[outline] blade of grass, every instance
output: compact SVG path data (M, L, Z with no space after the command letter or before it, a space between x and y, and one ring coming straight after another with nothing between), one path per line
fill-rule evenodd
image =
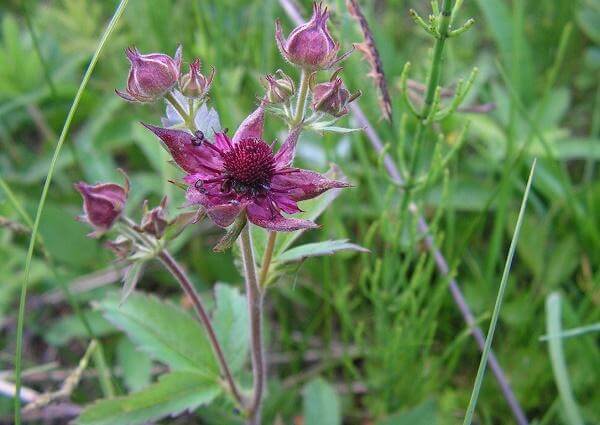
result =
M503 272L490 323L489 328L480 362L471 396L464 420L463 425L470 425L472 420L486 369L488 359L503 300L508 281L509 275L521 228L535 170L536 163L536 159L534 159L530 172L521 205L517 221L509 249Z
M112 383L110 372L106 365L103 346L97 338L88 320L83 313L79 304L70 289L64 277L60 275L52 257L50 253L46 248L42 236L38 232L37 237L37 242L44 257L55 279L59 284L68 302L85 329L87 334L91 341L95 341L97 348L93 353L94 360L99 372L98 376L103 393L106 397L114 395L114 389ZM6 194L13 207L21 217L31 232L33 226L33 221L16 197L13 191L3 178L0 175L0 186Z
M52 80L47 63L43 55L39 44L39 40L36 32L35 31L29 15L28 6L28 1L24 0L22 6L22 11L26 25L31 37L33 46L36 53L40 61L44 76L47 84L50 90L52 97L56 97L56 88Z
M574 397L564 356L562 345L562 339L558 336L562 333L561 316L561 299L559 294L555 292L549 295L546 300L546 327L548 338L548 346L550 357L552 367L561 402L563 406L568 425L584 425L583 420Z
M15 360L15 386L17 395L14 400L14 413L15 425L21 425L21 401L19 396L21 385L21 367L23 343L23 334L25 303L32 259L42 214L50 185L52 181L54 170L63 145L70 128L71 123L80 101L82 95L89 81L101 53L109 37L115 29L118 22L125 10L128 0L121 0L102 36L82 80L67 116L52 158L42 191L31 233L25 266L24 281L20 293Z
M547 341L551 339L556 338L563 339L570 338L586 334L592 332L600 332L600 322L589 325L579 327L563 331L559 332L561 333L551 335L549 334L544 335L539 338L539 341Z

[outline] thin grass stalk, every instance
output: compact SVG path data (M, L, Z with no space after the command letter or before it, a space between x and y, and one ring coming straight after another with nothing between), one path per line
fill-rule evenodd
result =
M21 375L22 365L23 335L25 304L28 284L30 277L32 259L42 214L44 210L46 200L59 156L85 88L86 88L101 53L109 37L112 33L125 10L129 0L121 0L101 38L76 94L66 119L53 155L42 191L31 233L25 266L24 279L20 295L17 328L15 360L15 384L16 396L14 400L14 417L15 425L21 425L21 400L19 396L22 383Z
M487 365L487 360L491 350L492 343L507 285L513 258L515 253L530 191L536 165L536 160L534 159L530 172L526 188L523 197L517 221L509 249L495 303L485 343L468 407L464 418L463 425L471 425L474 412L481 388Z
M410 201L408 207L409 211L417 218L417 226L424 238L424 244L433 257L437 268L441 275L447 278L450 293L465 322L470 330L480 349L483 350L485 338L481 329L477 326L475 318L460 288L456 279L452 276L448 262L443 254L439 249L430 231L428 223L420 213L419 208L414 202ZM389 176L394 183L402 187L405 183L392 157L384 151L384 144L358 104L354 102L350 104L350 108L359 126L363 128L367 138L375 150L379 155L383 154L383 164ZM518 425L525 425L529 423L518 400L515 396L506 376L494 353L491 349L488 356L488 363L501 389L503 395L509 406ZM293 22L297 25L301 25L304 21L297 8L290 0L278 0L282 7Z
M94 361L98 367L99 373L98 375L103 394L108 397L114 396L114 388L110 371L106 364L103 346L95 334L88 320L83 313L81 307L72 293L65 280L59 273L52 257L45 246L42 236L38 233L37 240L43 256L56 280L59 284L64 295L76 316L82 324L90 340L96 344L98 348L93 352ZM31 218L19 202L9 186L0 175L0 186L4 191L15 209L25 222L30 231L33 226L33 222Z

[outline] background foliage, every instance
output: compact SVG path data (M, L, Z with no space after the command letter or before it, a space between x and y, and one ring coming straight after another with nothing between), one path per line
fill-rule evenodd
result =
M443 79L447 85L477 65L481 70L467 103L494 103L496 108L485 115L462 113L443 121L435 131L446 133L449 148L468 119L472 124L458 155L447 166L446 177L419 195L460 284L484 329L489 319L532 156L540 159L493 347L529 417L546 424L568 422L560 401L547 343L538 340L546 331L546 298L553 292L560 293L564 329L598 323L600 296L600 185L597 162L600 157L600 46L600 4L596 1L466 1L460 14L477 20L475 28L448 44ZM298 415L339 423L341 413L349 424L375 419L397 424L416 413L444 425L460 421L470 395L479 353L449 296L447 282L436 274L431 257L419 246L410 246L409 224L399 218L399 191L391 185L379 160L362 134L320 137L307 133L300 144L299 161L324 170L330 161L339 164L357 188L344 192L320 219L323 229L303 236L304 242L346 238L373 251L369 256L346 253L307 260L289 268L268 296L269 342L271 380L265 415L289 423ZM119 287L119 272L98 242L86 238L87 227L73 220L81 206L71 182L118 179L117 165L128 170L137 198L128 204L134 212L145 197L157 202L166 191L174 208L181 203L181 192L166 181L178 174L159 145L137 121L157 122L163 105L131 106L115 96L113 89L123 87L128 66L122 49L133 43L142 51L174 52L177 43L183 43L186 63L196 55L218 71L211 98L224 126L232 128L250 111L260 92L259 77L278 68L286 69L273 40L274 18L280 17L286 29L293 28L276 0L244 1L132 0L117 31L109 41L83 98L60 161L40 229L43 242L34 259L25 333L24 385L43 391L59 387L61 373L76 366L87 345L86 333L59 291L59 282L67 282L80 299L96 333L102 337L110 366L118 374L119 393L145 388L166 365L179 365L176 353L164 353L159 362L136 350L117 323L114 297L109 294ZM0 9L0 175L29 216L33 215L54 146L85 67L117 2L85 0L4 2ZM344 78L350 89L366 92L359 102L394 156L410 140L412 120L404 135L399 124L405 108L398 91L399 75L406 60L413 62L412 78L424 80L430 42L406 14L410 6L427 15L423 1L384 0L362 3L373 29L391 89L395 126L382 121L367 65L357 53L345 63ZM10 377L14 352L16 308L27 246L27 223L2 189L0 199L0 278L1 376ZM208 299L217 281L240 286L241 280L230 255L211 252L220 231L202 222L181 239L176 253ZM573 395L587 424L600 422L600 405L597 333L562 340ZM478 406L478 420L483 424L510 423L510 415L494 380L487 376ZM186 306L174 282L155 265L148 266L139 288ZM331 1L334 31L345 48L361 37L342 0ZM82 405L102 396L92 368L71 398ZM434 134L429 134L421 163L424 171L433 160ZM201 409L205 423L223 423L226 419ZM0 418L10 414L11 399L1 398ZM167 388L176 370L156 383ZM209 382L198 403L213 396ZM269 138L280 137L276 125L268 127ZM323 402L340 408L319 413Z

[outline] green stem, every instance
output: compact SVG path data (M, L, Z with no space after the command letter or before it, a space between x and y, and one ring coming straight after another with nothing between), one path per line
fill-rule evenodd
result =
M21 404L20 391L22 384L21 374L22 364L23 338L24 317L27 288L29 282L34 249L46 200L60 153L81 98L103 49L108 39L125 10L128 0L121 0L106 29L102 35L95 52L85 73L68 114L52 158L42 191L31 233L25 265L24 280L21 289L18 314L15 359L15 391L16 395L14 399L14 419L15 425L21 425Z
M433 104L436 90L439 84L441 76L443 56L443 51L451 23L452 7L452 0L444 0L437 29L438 35L435 40L433 57L430 71L428 77L424 104L419 116L414 139L412 141L412 145L409 162L408 174L406 180L406 187L401 210L403 215L410 201L414 184L418 158L422 143L423 135L425 131L425 121L430 114Z
M259 425L260 423L262 397L266 378L266 368L263 351L262 324L263 296L257 279L253 248L250 227L250 223L247 223L241 233L240 242L245 279L246 289L250 319L251 339L252 370L253 374L253 398L248 411L247 425Z
M296 106L294 112L294 116L291 123L292 128L298 125L303 120L306 106L306 101L308 96L309 82L309 74L306 70L302 70L300 78L299 89Z
M277 236L277 231L270 231L268 239L267 244L263 258L260 274L259 281L259 285L262 289L267 282L268 274L269 270L272 259L275 244Z
M463 425L471 425L475 409L481 388L489 357L491 351L492 343L505 293L511 268L521 229L536 166L536 159L534 159L530 171L527 183L523 197L509 249L496 299L482 353L470 399L466 412Z
M188 114L187 112L174 96L170 92L165 94L164 98L173 106L180 115L184 121L185 125L187 126L189 130L193 132L197 130L194 120L192 115ZM190 110L192 109L190 106Z

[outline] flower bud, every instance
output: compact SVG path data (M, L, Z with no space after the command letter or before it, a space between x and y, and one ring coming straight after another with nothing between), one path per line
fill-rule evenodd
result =
M159 206L156 207L149 211L146 211L142 219L140 229L145 233L150 234L159 239L163 236L165 230L168 224L165 213L167 201L166 195L162 200ZM145 202L144 209L147 210L147 202Z
M281 70L277 70L276 72L281 78L276 78L275 76L270 74L265 76L266 97L268 101L273 104L286 103L289 99L289 98L295 94L295 86L293 80Z
M112 183L105 183L94 185L89 185L84 182L75 183L75 188L79 191L83 198L83 205L84 215L78 218L82 221L89 223L95 230L89 236L94 237L98 237L110 229L114 223L120 216L126 203L129 190L129 183L127 180L125 187Z
M207 77L201 74L201 63L199 57L190 63L190 68L189 72L182 76L179 85L181 93L187 97L192 98L203 98L209 91L213 81L215 73L214 66L211 71L211 72Z
M323 8L321 3L313 3L313 15L309 22L297 27L292 31L287 39L283 36L281 27L279 21L276 22L276 41L282 56L289 62L307 70L313 70L326 69L330 68L350 54L351 50L338 58L336 58L340 47L338 43L334 41L327 27L327 22L329 15L327 8Z
M173 59L167 55L156 53L146 54L142 54L134 47L126 49L126 54L131 64L125 93L116 89L117 94L128 101L145 103L149 102L153 102L159 99L176 85L179 79L181 62L181 46L179 46Z
M114 240L105 242L104 246L109 249L115 254L118 259L126 259L133 251L133 242L129 239L122 235L120 235Z
M342 79L338 75L341 70L340 67L332 76L329 82L317 84L313 89L313 101L311 106L314 111L324 112L336 117L340 117L348 113L348 104L360 96L360 91L351 96L349 91L343 87Z

